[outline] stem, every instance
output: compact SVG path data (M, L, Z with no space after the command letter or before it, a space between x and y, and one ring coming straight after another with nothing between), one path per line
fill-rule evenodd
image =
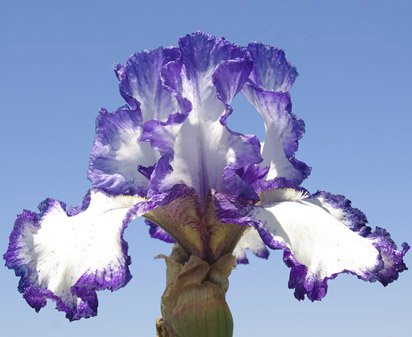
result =
M211 265L205 261L194 255L188 256L179 246L175 246L170 256L158 256L165 259L167 267L166 288L161 300L161 306L162 318L157 320L156 325L157 337L233 337L233 320L228 306L225 299L225 294L228 288L228 278L235 264L235 259L232 254L226 254Z

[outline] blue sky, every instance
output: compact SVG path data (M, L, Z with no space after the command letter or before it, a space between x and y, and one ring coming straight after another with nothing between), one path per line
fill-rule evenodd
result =
M410 209L412 184L410 174L412 163L411 71L412 49L412 6L410 1L286 1L266 0L210 1L180 0L170 1L91 0L83 1L0 1L0 108L2 119L0 126L1 166L0 251L5 252L15 216L24 208L34 210L45 197L54 197L76 206L90 185L86 178L89 153L94 136L94 121L99 107L113 109L123 104L112 69L113 63L122 63L135 51L176 44L179 36L198 30L221 36L241 45L255 40L281 47L300 74L292 90L293 112L306 121L306 135L301 141L297 157L314 168L304 186L313 192L320 189L345 195L367 214L371 226L381 225L388 229L397 243L412 242ZM343 275L330 282L328 296L321 303L298 302L287 287L289 269L282 263L280 252L272 252L268 261L251 258L249 266L240 266L232 273L228 299L235 321L235 337L257 336L360 337L388 337L409 332L412 272L404 272L398 281L386 288L378 284L367 284L351 276ZM29 308L16 290L17 280L12 271L0 267L2 336L80 337L94 335L106 336L115 335L154 336L154 319L159 316L159 302L164 286L165 265L152 257L161 253L168 254L170 246L149 238L146 227L140 219L130 224L126 234L133 262L132 271L134 277L128 286L114 293L99 293L99 314L96 318L70 323L50 304L38 314ZM258 117L241 98L234 102L235 112L230 124L234 129L262 136L262 126ZM405 262L412 265L410 253Z

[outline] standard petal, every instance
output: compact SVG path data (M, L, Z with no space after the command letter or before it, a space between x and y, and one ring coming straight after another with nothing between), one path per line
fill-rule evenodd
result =
M131 109L126 106L111 113L102 108L96 122L96 136L91 153L88 173L88 177L95 188L99 189L111 194L137 194L144 195L148 189L149 181L146 173L148 168L154 165L161 155L149 145L149 143L141 141L142 129L142 117L139 108Z
M179 111L179 105L176 99L170 91L162 84L161 73L163 66L179 58L180 53L178 48L161 48L150 51L142 51L131 56L127 61L125 65L115 65L115 72L120 82L119 87L121 94L132 108L139 106L143 116L143 120L147 121L152 119L161 120L167 119L169 115Z
M254 66L250 76L251 81L259 87L266 91L287 92L289 91L298 75L296 68L287 61L283 50L270 46L265 45L261 43L256 42L254 43L250 43L247 48L252 57L254 62Z
M266 127L266 138L262 149L263 165L270 167L266 180L272 181L276 178L283 178L287 180L286 184L297 186L310 174L310 168L304 163L295 159L295 153L298 148L298 140L304 135L304 122L296 118L291 112L292 105L288 91L292 85L297 75L296 69L288 63L282 50L258 43L249 44L248 49L252 56L254 66L249 79L241 91L261 115Z
M252 64L245 50L226 41L222 38L218 39L201 33L196 33L182 38L179 44L182 60L181 72L177 76L175 72L168 77L173 79L169 84L174 90L191 103L192 109L180 128L173 147L173 158L170 164L170 171L161 182L160 189L165 190L177 184L184 184L195 189L199 195L202 205L211 187L222 190L222 173L227 166L240 167L262 161L259 152L260 146L256 138L232 132L226 125L226 119L231 113L230 102L235 94L240 90L250 73Z
M98 303L96 291L105 289L116 290L127 284L131 277L129 270L130 258L127 254L128 246L122 237L127 224L123 220L130 207L137 202L139 198L128 196L111 197L101 192L91 191L82 208L66 212L65 204L52 199L47 199L39 205L40 214L25 211L18 216L10 240L8 250L4 256L8 268L15 270L16 275L21 277L18 288L30 306L38 311L47 304L47 299L55 300L58 310L66 312L66 317L71 320L96 316Z

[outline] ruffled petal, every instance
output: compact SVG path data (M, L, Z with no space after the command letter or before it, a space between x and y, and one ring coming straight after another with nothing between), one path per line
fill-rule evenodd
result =
M291 88L298 75L296 68L289 63L286 59L284 51L275 47L265 45L261 43L255 42L249 44L247 48L253 58L254 66L250 76L251 82L262 89L267 91L282 92L288 92Z
M257 43L252 43L248 47L254 63L250 78L241 91L261 115L266 127L266 138L262 149L263 165L270 167L266 180L272 181L277 178L283 178L287 180L286 185L298 186L310 173L310 168L304 163L295 159L295 153L298 148L298 140L304 135L304 122L296 118L291 112L292 105L288 91L292 85L297 75L296 69L288 63L282 50Z
M402 250L398 251L394 243L383 229L378 228L373 232L366 225L366 217L358 210L351 207L350 201L341 196L335 196L323 192L309 197L305 192L292 189L279 189L265 192L261 196L261 205L257 206L249 205L243 205L233 203L230 211L220 215L219 220L232 223L230 217L235 216L255 226L266 245L271 248L284 250L284 261L291 269L289 287L295 290L295 297L300 300L306 295L312 301L322 299L327 293L327 280L335 278L341 272L356 274L360 279L372 282L378 281L385 285L397 279L399 273L406 269L403 258L409 248L405 242L402 246Z
M268 247L284 249L284 261L291 269L289 287L295 289L295 297L302 300L305 294L312 300L319 300L325 296L327 291L327 280L336 277L338 273L347 272L357 275L361 279L372 282L379 281L385 285L395 278L385 278L388 269L397 274L405 269L402 259L407 250L407 244L403 245L402 251L398 252L394 243L378 229L374 233L365 225L366 217L358 210L351 207L350 202L345 199L342 205L330 202L321 194L310 197L300 192L292 190L278 190L265 193L262 199L263 206L254 208L251 212L251 218L259 223L258 229Z
M88 177L94 187L114 195L123 194L135 194L144 195L147 191L149 184L149 180L147 176L148 168L152 167L160 157L159 153L151 147L149 143L141 141L142 129L142 117L139 108L131 109L125 106L110 114L106 109L101 109L100 113L96 120L96 136L91 153L88 173Z
M179 45L181 52L181 67L168 67L173 70L173 74L169 74L166 68L164 72L169 79L169 86L182 97L186 98L191 104L192 109L179 130L173 146L173 157L170 163L170 170L160 182L160 190L166 190L177 184L184 184L196 190L203 204L208 192L211 188L222 189L222 175L225 168L229 166L239 167L261 161L259 152L260 145L256 138L232 132L226 125L226 119L231 113L230 101L238 92L248 77L252 66L251 62L245 50L226 41L222 38L218 39L201 33L195 33L181 39ZM180 73L176 74L176 69L181 69Z
M133 108L139 107L142 112L143 121L147 121L152 119L161 120L167 119L171 113L178 112L180 108L177 100L167 88L162 83L161 76L161 72L164 65L175 60L179 57L180 53L178 48L161 48L150 51L142 51L131 56L127 61L125 65L115 65L115 72L120 82L119 87L121 95L125 98L126 102Z
M127 254L128 246L122 237L127 224L123 220L130 207L137 202L139 198L128 196L111 197L101 192L91 191L83 204L82 210L77 208L67 211L64 203L48 198L39 206L40 214L25 210L18 217L11 235L8 249L4 256L8 268L15 270L16 275L21 277L18 288L30 306L38 311L47 304L47 299L55 300L58 310L66 312L66 317L71 320L96 316L98 303L96 291L105 289L116 290L127 284L131 277L129 270L130 258Z

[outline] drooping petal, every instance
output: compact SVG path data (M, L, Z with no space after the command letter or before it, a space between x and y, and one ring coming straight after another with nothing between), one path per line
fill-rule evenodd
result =
M154 165L161 155L151 147L149 143L141 141L142 129L141 125L142 121L142 117L139 108L131 109L125 106L110 114L106 109L101 109L100 113L96 120L96 136L91 153L88 173L88 177L95 188L99 189L111 194L137 194L144 195L148 190L149 180L144 170Z
M225 168L229 166L238 167L259 162L261 160L259 152L259 144L256 138L232 132L226 125L226 119L231 113L230 102L241 88L248 77L252 66L251 62L245 50L228 42L222 38L218 39L201 33L195 33L181 39L179 45L181 53L181 67L170 67L174 72L168 75L168 69L164 69L165 76L173 79L168 82L170 87L191 103L191 111L179 129L173 148L173 158L170 163L170 171L160 183L159 189L166 190L177 184L184 184L195 189L199 195L202 205L210 188L222 189L222 175ZM181 69L180 73L176 75L176 69Z
M286 185L298 186L310 173L310 168L304 163L295 159L295 153L298 148L298 140L304 135L304 122L296 118L291 112L292 103L288 92L297 76L297 70L288 63L282 50L258 43L252 43L247 47L253 58L253 68L249 80L243 88L242 92L261 115L266 127L266 138L262 149L263 165L270 167L266 180L272 181L276 178L282 178L287 180Z
M66 317L71 320L96 316L98 303L96 291L105 289L116 290L127 284L131 277L129 270L130 258L127 254L128 246L122 237L127 224L123 220L130 207L137 202L139 198L128 196L111 197L101 192L91 191L83 204L82 209L73 209L66 212L65 204L52 199L47 199L39 205L40 214L25 210L18 216L10 240L8 249L4 256L8 268L15 270L16 275L21 277L18 288L30 306L38 311L47 304L47 299L55 300L58 310L66 312Z
M252 227L249 227L245 232L233 251L233 255L237 258L237 263L247 264L249 261L246 255L247 250L251 250L256 256L267 259L269 256L269 252L264 243L259 235L258 231Z
M295 289L295 298L302 300L306 294L310 300L319 300L325 296L327 291L327 280L335 278L339 273L345 272L356 274L358 278L372 282L378 281L385 285L395 280L406 267L402 259L409 247L403 243L401 252L396 250L396 246L385 231L379 228L373 232L366 225L366 218L359 210L352 208L349 201L340 196L333 196L322 192L311 197L304 192L291 189L280 189L268 191L262 194L260 206L246 206L237 214L242 218L248 217L258 231L266 245L272 249L284 249L284 261L291 269L289 287ZM228 218L229 213L224 214Z

